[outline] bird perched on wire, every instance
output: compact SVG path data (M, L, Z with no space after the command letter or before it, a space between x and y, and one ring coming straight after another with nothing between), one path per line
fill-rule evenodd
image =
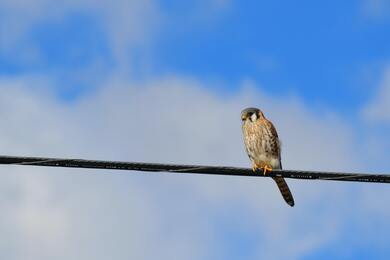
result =
M252 168L255 173L258 169L262 170L264 175L274 169L282 169L281 156L281 147L277 132L274 126L270 121L266 119L262 111L256 108L246 108L241 113L243 136L247 154L252 162ZM287 204L294 207L294 199L286 182L283 177L273 177L273 179L276 183L283 197Z

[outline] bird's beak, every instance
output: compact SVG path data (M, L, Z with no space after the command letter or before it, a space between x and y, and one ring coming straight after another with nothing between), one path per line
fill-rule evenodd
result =
M241 115L242 122L243 121L244 121L249 117L245 114L243 115Z

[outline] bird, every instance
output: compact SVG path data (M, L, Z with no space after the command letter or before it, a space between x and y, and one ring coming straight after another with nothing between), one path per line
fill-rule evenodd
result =
M261 110L257 108L250 107L242 110L241 114L243 138L247 154L252 163L252 169L255 173L260 168L265 176L269 172L270 172L274 169L282 170L281 153L281 144L276 129L270 120L266 118ZM292 207L295 205L294 200L291 192L284 178L279 176L272 177L276 183L286 203Z

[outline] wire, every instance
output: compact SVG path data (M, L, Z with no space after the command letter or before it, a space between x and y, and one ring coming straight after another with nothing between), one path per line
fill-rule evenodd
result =
M252 169L236 167L207 166L189 165L165 164L131 162L109 161L94 160L74 159L52 158L28 157L6 156L0 156L0 164L9 165L21 165L36 166L59 167L81 168L100 169L123 170L129 170L151 172L188 173L193 174L204 174L217 175L240 176L265 177L275 177L278 176L286 178L313 180L326 180L341 181L362 182L385 183L390 183L390 175L380 175L356 173L327 172L311 171L289 170L274 170L268 173L264 176L261 171L253 172Z

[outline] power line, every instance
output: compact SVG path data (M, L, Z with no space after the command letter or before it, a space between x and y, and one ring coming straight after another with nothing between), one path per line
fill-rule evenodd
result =
M122 170L128 170L150 172L186 173L195 174L225 175L230 176L240 176L265 177L260 171L255 173L249 168L214 166L184 165L148 163L111 161L75 159L57 158L29 157L5 156L0 156L0 164L9 165L21 165L36 166L59 167L82 168L99 169ZM390 175L380 175L357 173L329 172L290 170L275 170L266 174L266 177L272 177L279 176L287 178L313 180L324 180L343 181L362 182L385 183L390 183Z

